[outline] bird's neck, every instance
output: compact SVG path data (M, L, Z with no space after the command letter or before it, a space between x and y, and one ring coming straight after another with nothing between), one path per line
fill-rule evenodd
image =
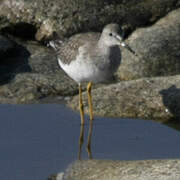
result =
M105 53L108 52L109 52L109 51L111 47L105 43L104 38L101 36L99 40L97 46L98 44L98 49Z

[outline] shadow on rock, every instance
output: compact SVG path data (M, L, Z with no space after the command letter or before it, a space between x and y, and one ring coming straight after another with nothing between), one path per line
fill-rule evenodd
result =
M175 118L171 119L171 121L178 123L180 122L180 105L179 101L180 97L180 89L179 89L175 87L177 86L173 85L167 89L164 89L160 91L161 96L162 94L163 102L164 106L168 109L171 114L172 112L173 117Z
M30 54L28 50L22 46L18 44L16 44L14 48L10 50L3 54L1 54L0 59L0 85L6 84L13 79L16 74L24 72L31 72L31 68L28 64L28 59L30 56Z

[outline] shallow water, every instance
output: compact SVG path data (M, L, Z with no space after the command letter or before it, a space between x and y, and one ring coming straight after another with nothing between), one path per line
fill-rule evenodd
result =
M62 105L48 104L42 105L0 105L0 115L1 113L0 128L0 179L5 180L45 180L51 174L62 171L66 168L68 164L77 159L78 153L78 145L80 129L80 123L79 114L74 112ZM99 159L132 160L162 158L180 158L180 132L161 124L151 121L124 119L95 118L93 129L92 142L92 154L94 158ZM85 145L87 142L88 123L85 126ZM83 147L82 158L87 158L87 153L84 145ZM88 118L86 116L86 122L88 122Z

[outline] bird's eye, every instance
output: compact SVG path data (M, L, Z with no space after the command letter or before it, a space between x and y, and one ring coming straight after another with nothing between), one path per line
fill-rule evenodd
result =
M112 33L109 33L109 36L112 36Z

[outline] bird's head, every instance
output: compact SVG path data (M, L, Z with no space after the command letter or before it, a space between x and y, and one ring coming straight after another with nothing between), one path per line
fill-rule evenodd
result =
M120 44L123 43L123 32L121 28L120 28L118 24L109 24L105 26L102 32L101 38L102 36L103 40L103 44L104 43L108 46L122 45Z
M136 56L137 56L136 52L132 49L131 48L129 45L124 42L123 43L123 38L124 34L122 30L119 26L118 24L109 24L105 26L103 30L101 35L101 39L106 46L117 46L115 45L121 46L125 48L135 55Z

